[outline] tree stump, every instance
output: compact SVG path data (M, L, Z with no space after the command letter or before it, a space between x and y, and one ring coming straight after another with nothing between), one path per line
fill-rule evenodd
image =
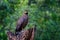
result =
M7 31L8 40L34 40L34 35L35 29L33 28L32 28L25 30L20 30L22 31L18 33L18 35L15 34L9 31L8 33Z

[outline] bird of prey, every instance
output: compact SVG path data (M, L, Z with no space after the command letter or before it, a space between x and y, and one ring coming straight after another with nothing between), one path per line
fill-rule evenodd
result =
M27 10L23 13L22 17L19 18L17 22L16 30L14 31L19 32L24 28L25 28L28 22L28 11Z

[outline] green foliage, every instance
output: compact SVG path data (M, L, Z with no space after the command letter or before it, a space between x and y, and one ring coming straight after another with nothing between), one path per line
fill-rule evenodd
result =
M20 16L22 16L24 10L28 10L29 12L29 22L26 28L26 29L32 27L34 23L35 25L36 23L37 27L34 40L60 40L60 1L58 0L0 0L0 40L7 40L7 35L6 34L8 30L9 29L14 32L16 26L16 22Z

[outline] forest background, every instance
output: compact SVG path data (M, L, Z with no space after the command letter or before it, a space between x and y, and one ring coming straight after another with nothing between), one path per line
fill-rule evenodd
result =
M35 27L37 28L35 34L34 40L60 40L60 0L0 0L0 40L7 40L7 31L10 30L13 32L14 32L16 27L16 23L19 17L21 17L25 9L26 10L27 9L29 13L28 16L29 14L29 22L25 29L27 29L33 26L34 26L34 24L38 25Z

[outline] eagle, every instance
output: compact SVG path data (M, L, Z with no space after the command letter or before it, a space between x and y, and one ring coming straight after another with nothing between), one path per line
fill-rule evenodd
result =
M28 22L28 11L26 9L22 16L18 19L16 27L16 31L15 29L16 32L20 32L21 30L25 28Z

